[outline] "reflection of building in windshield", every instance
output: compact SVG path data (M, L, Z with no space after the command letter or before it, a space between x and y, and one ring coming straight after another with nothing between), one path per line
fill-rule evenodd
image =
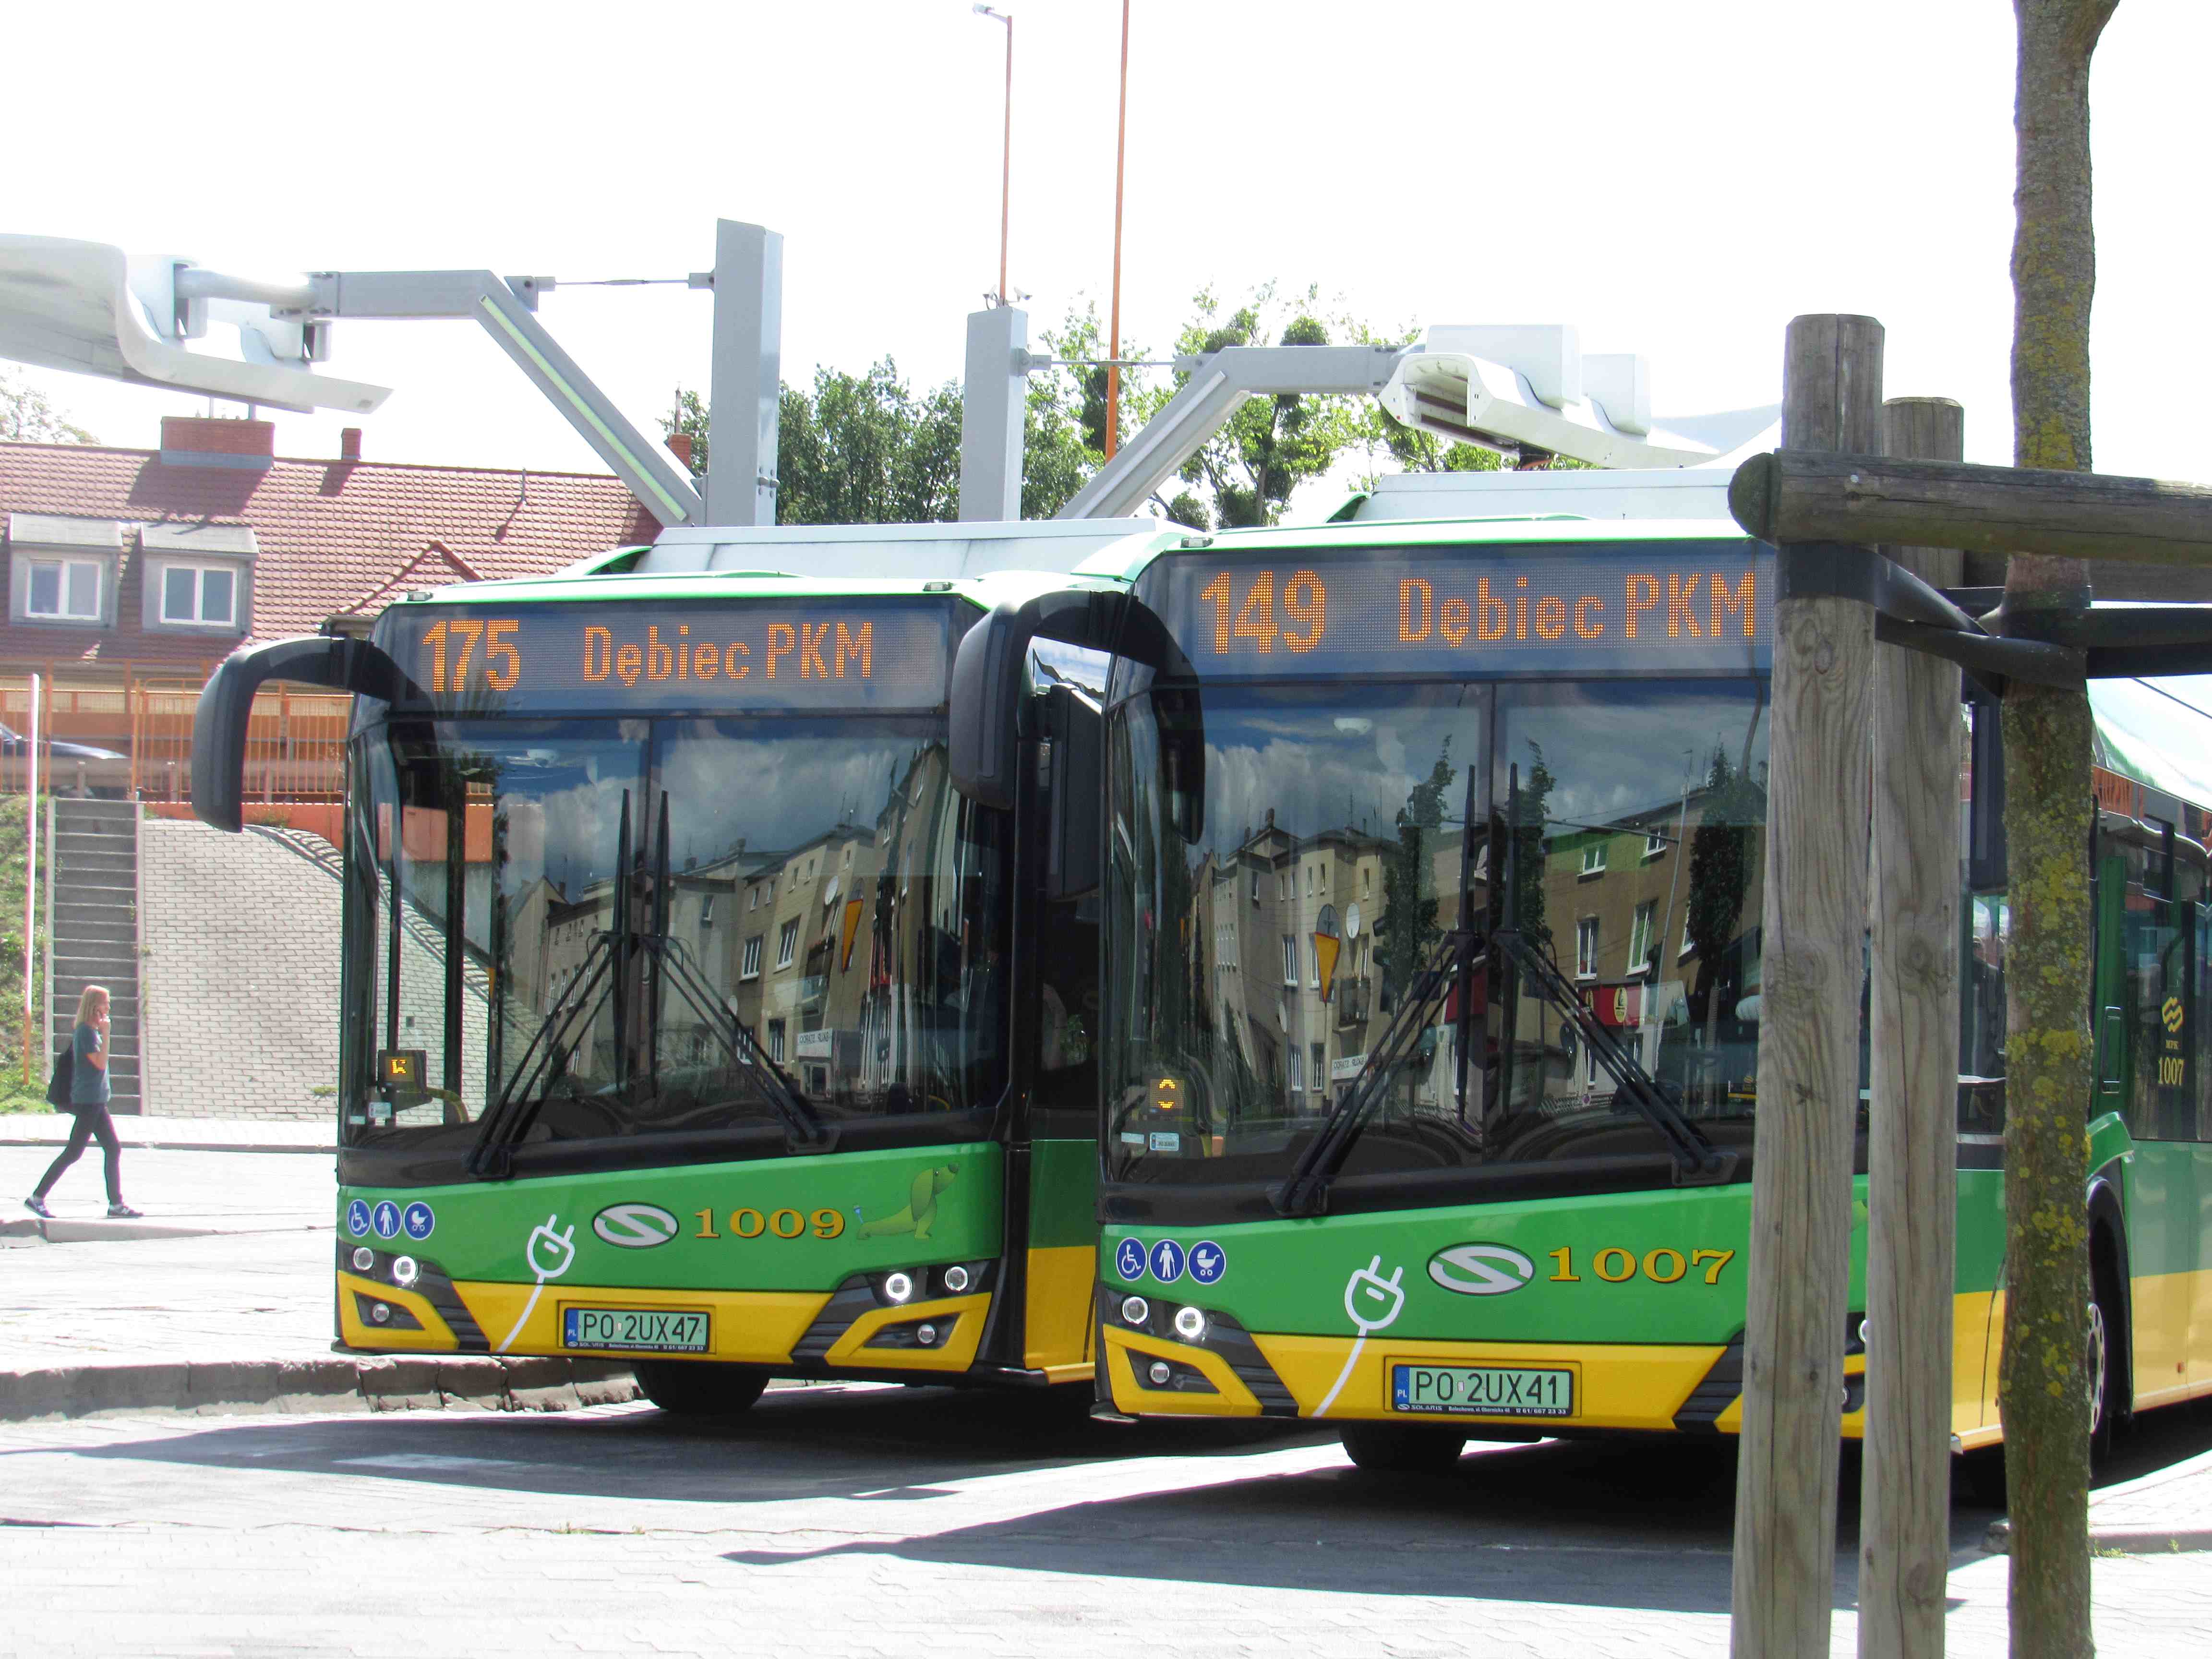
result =
M1236 1052L1262 1091L1293 1116L1322 1110L1348 1067L1356 1072L1377 1002L1372 921L1382 914L1382 860L1389 843L1365 831L1340 828L1300 838L1279 827L1271 807L1263 825L1224 854L1206 854L1193 876L1200 977L1216 1012L1216 1031Z

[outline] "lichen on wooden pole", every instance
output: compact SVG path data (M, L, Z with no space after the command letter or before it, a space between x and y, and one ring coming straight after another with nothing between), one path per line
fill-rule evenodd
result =
M1949 1481L1956 1200L1955 1109L1959 1049L1960 779L1962 769L1960 670L1942 659L1893 646L1877 646L1873 690L1873 866L1868 1194L1867 1368L1858 1637L1860 1659L1936 1659L1943 1653L1949 1548ZM1948 398L1892 398L1885 408L1885 452L1893 456L1956 461L1963 453L1963 410ZM1965 559L1956 550L1901 547L1887 550L1900 565L1940 587L1960 584Z
M2091 1094L2089 839L2093 726L2086 690L2014 683L2005 697L2006 830L2011 929L2007 963L2006 1299L1999 1400L2006 1439L2010 1544L2009 1620L2014 1655L2073 1658L2093 1652L2087 1516L2090 1413L2086 1357L2090 1267L2083 1197L2087 1171L2085 1116ZM2015 464L2027 468L2091 469L2089 325L2094 281L2087 90L2091 56L2118 0L2017 0L2015 236L2011 263L2015 307L2012 362ZM2090 602L2087 566L2078 560L2017 554L2008 562L2007 631L2033 636L2042 622L2080 613Z
M1822 557L1814 547L1783 549L1776 605L1761 971L1761 1007L1740 1462L1733 1571L1732 1650L1737 1659L1787 1659L1828 1652L1835 1568L1836 1506L1859 1063L1859 1010L1867 898L1869 670L1874 650L1872 611L1858 600L1792 591L1790 572ZM1881 446L1882 328L1869 317L1821 315L1793 319L1785 343L1783 437L1784 447L1875 452Z

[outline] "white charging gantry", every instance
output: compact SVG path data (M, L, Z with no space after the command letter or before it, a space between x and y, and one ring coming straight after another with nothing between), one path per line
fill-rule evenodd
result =
M709 468L704 494L659 443L645 438L534 317L540 294L558 285L550 276L500 276L489 270L319 271L285 283L220 273L180 256L132 256L112 246L63 238L0 234L0 357L123 381L303 412L320 408L367 415L382 405L390 390L315 372L330 356L331 325L336 319L461 319L476 321L664 526L775 523L781 237L757 225L718 222L714 270L688 274L689 286L714 290ZM191 348L216 322L238 329L240 356L234 359Z
M1414 346L1239 346L1175 363L1188 380L1174 398L1070 500L1060 517L1120 517L1139 509L1249 397L1289 393L1374 396L1401 422L1454 441L1474 444L1515 458L1533 450L1613 470L1721 466L1771 433L1778 422L1778 404L1666 421L1652 418L1646 361L1632 355L1583 355L1571 325L1433 325Z

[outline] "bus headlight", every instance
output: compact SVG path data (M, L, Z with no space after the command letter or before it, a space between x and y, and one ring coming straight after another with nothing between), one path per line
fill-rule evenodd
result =
M883 1280L882 1293L886 1300L895 1304L905 1303L913 1297L915 1287L913 1277L906 1272L893 1272Z
M356 1248L351 1255L352 1265L356 1271L366 1273L373 1270L375 1260L374 1252L366 1246Z
M1206 1327L1206 1316L1199 1308L1186 1305L1178 1309L1173 1318L1173 1327L1176 1334L1187 1342L1196 1343L1203 1338Z
M965 1291L972 1280L969 1272L963 1265L955 1264L945 1269L942 1275L944 1285L947 1291L957 1294Z
M1127 1324L1141 1327L1148 1322L1150 1310L1148 1302L1143 1297L1131 1296L1124 1298L1120 1306L1120 1314Z
M392 1276L394 1282L402 1288L411 1287L417 1280L420 1271L418 1262L410 1256L403 1255L394 1258L392 1266Z

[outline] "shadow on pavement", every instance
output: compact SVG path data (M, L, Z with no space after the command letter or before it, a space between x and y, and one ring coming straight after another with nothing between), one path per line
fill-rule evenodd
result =
M1122 1426L1092 1422L1063 1400L1035 1395L922 1388L831 1388L771 1390L749 1413L725 1419L689 1419L641 1407L554 1413L407 1413L289 1420L267 1417L197 1432L82 1448L76 1455L90 1458L377 1477L538 1494L736 1505L841 1497L928 1497L933 1483L1147 1456L1202 1456L1330 1441L1331 1435L1299 1425L1194 1421Z

